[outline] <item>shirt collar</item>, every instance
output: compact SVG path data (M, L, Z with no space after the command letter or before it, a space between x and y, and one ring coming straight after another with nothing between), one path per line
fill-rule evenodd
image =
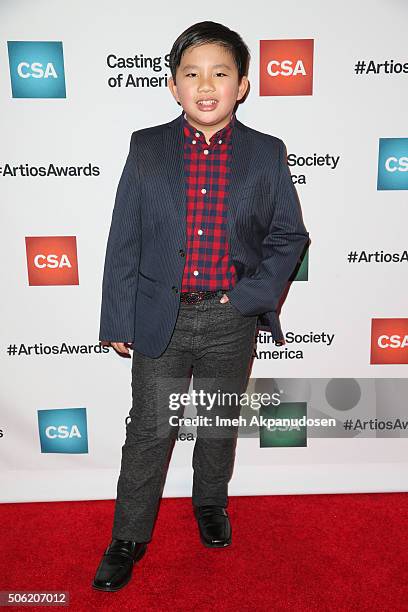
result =
M233 113L228 124L213 134L210 140L210 144L214 144L216 141L221 140L225 143L227 143L231 140L232 132L235 122L235 113ZM188 137L200 139L201 138L205 141L204 133L193 126L192 126L186 118L186 114L187 113L183 112L183 122L184 134ZM196 134L200 134L200 136L196 136Z

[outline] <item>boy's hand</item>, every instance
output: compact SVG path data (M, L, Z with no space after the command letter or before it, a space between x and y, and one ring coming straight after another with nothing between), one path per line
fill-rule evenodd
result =
M127 347L133 348L133 347L132 343L124 342L110 342L111 346L115 349L115 351L123 355L124 354L130 356L129 348Z
M229 301L229 297L224 293L220 300L221 303L225 303Z

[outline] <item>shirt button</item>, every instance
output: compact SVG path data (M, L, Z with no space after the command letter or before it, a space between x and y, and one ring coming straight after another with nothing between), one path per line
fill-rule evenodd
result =
M196 140L192 140L192 144L196 144Z
M201 191L202 194L206 194L207 190L204 188L202 188Z
M196 270L194 270L193 273L195 276L198 276L199 272Z
M200 235L204 234L203 233L203 230L202 229L198 229L197 233Z
M210 154L208 153L210 152L206 149L202 152L206 155Z
M199 137L200 135L199 131L198 133L197 131L195 134L196 137Z
M221 143L223 142L221 138L218 142L219 144L223 144Z

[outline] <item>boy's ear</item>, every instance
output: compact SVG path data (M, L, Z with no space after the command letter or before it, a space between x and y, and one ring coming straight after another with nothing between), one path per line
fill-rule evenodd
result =
M240 100L244 98L247 93L249 86L249 81L247 77L248 76L243 75L241 81L239 85L239 88L237 100Z
M174 82L172 75L168 80L168 87L176 101L179 103L179 101L177 91L177 87Z

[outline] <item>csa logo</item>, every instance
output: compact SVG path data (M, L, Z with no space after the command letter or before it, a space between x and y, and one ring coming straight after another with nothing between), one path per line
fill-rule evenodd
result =
M313 61L314 39L297 39L293 40L260 40L260 96L282 96L313 95Z
M385 318L381 319L372 319L371 340L371 349L370 364L408 364L408 318L402 318L388 319Z
M29 286L49 285L79 285L76 236L57 236L55 237L25 237Z
M306 425L291 425L290 423L287 425L266 426L260 425L260 447L307 447L307 429ZM307 402L281 402L278 406L268 405L263 405L259 412L260 417L267 419L299 419L303 417L307 418Z
M377 190L408 190L408 138L379 138L379 145L378 168Z
M8 41L8 49L12 94L12 98L66 98L63 51L62 42Z
M88 446L86 408L72 408L68 409L60 409L38 410L38 421L41 450L42 453L57 453L80 454L88 453Z

